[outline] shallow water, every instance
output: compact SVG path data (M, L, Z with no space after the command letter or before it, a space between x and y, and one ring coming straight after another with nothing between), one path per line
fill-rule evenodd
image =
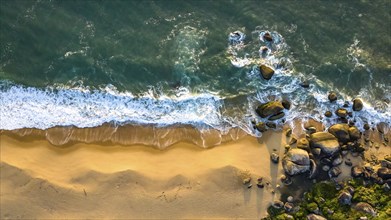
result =
M139 124L161 127L180 124L191 125L201 130L213 128L225 134L232 128L240 128L250 134L260 136L253 129L250 121L254 118L258 119L253 110L260 102L285 98L293 102L292 110L286 112L286 121L291 123L296 118L313 118L329 125L335 122L336 118L324 120L323 114L326 109L333 110L355 97L363 98L365 109L361 112L354 112L354 118L360 126L366 122L391 124L391 80L390 51L391 47L389 23L385 22L390 20L390 1L327 1L263 1L72 1L2 1L0 9L1 24L0 41L0 95L0 129L7 130L26 128L47 129L56 126L94 127L110 122L116 125ZM263 80L256 68L260 63L272 66L277 72L270 81ZM239 30L246 35L242 42L229 42L229 33ZM328 104L327 95L330 90L336 91L340 98L336 104ZM270 32L274 39L272 45L260 40L265 32ZM268 46L271 52L262 57L259 51L261 46ZM311 85L309 89L301 88L298 83L307 79Z

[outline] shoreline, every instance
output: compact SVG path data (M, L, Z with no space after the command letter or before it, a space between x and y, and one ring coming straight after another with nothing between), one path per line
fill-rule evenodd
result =
M275 189L282 171L281 164L277 165L270 162L270 153L275 152L283 153L283 146L286 140L281 132L270 131L259 140L250 136L207 149L203 149L189 143L178 143L165 150L137 145L126 147L115 145L109 147L93 144L78 143L66 148L60 148L42 140L26 142L1 134L1 165L2 169L1 192L2 218L19 218L33 216L37 218L127 218L131 216L135 218L236 218L251 219L264 217L270 202L279 197L278 191L271 193ZM242 184L243 179L251 176L253 180L262 177L271 184L260 190L255 184L251 189ZM22 205L27 202L33 204L28 210Z

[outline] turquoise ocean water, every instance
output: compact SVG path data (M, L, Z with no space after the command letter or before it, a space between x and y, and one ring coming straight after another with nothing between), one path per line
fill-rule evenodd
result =
M215 128L223 133L232 128L240 128L252 135L261 135L252 129L251 119L257 119L254 107L261 102L285 98L293 103L292 109L286 112L286 117L276 123L289 122L296 118L312 118L322 121L327 125L335 122L337 118L323 119L325 110L334 110L357 96L363 99L365 107L363 111L354 113L353 117L357 124L383 122L391 124L391 2L387 0L365 1L195 1L44 1L0 0L0 129L7 130L26 128L46 129L57 126L96 127L108 122L116 125L131 124L144 124L159 127L182 124L204 129ZM277 71L269 82L259 76L258 64L267 64ZM328 91L336 91L339 97L337 104L329 104L327 97ZM230 32L239 31L244 34L240 40L229 40ZM272 33L274 41L270 44L261 40L266 32ZM310 83L310 88L303 88L299 85L304 79ZM263 46L269 47L269 53L262 55L259 49Z

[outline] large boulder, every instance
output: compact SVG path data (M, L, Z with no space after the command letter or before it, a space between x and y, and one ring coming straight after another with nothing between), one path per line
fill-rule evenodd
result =
M331 134L327 132L317 132L310 135L310 144L311 148L320 148L322 153L326 155L332 155L339 151L340 145L339 147L338 139L334 136Z
M265 65L260 65L260 72L263 78L267 80L270 80L274 74L274 70L271 68Z
M285 171L288 175L295 175L306 172L310 170L310 160L307 151L299 149L290 149L284 157L282 161L282 164Z
M277 101L272 101L265 103L258 106L256 109L257 114L261 117L264 118L268 117L272 115L276 115L281 112L284 108L281 102Z
M353 101L353 110L356 111L361 111L363 108L363 103L361 99L357 98L356 97Z
M341 142L346 143L350 140L349 129L349 125L345 124L334 124L328 129L328 133L329 132L333 135Z

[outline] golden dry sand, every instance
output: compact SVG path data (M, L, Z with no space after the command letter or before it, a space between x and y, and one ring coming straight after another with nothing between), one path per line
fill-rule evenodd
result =
M127 146L107 146L88 144L77 144L65 147L54 147L46 141L23 141L3 135L1 137L1 219L29 219L33 218L46 219L83 219L87 218L102 219L181 219L185 218L256 219L266 215L266 209L270 202L279 197L278 192L273 195L272 190L275 188L282 170L281 166L270 162L270 153L276 152L283 156L286 137L280 132L266 132L262 138L246 137L234 142L229 142L206 150L188 143L180 143L163 150L141 145ZM272 183L261 190L256 185L256 179L261 176ZM248 174L252 177L253 187L249 189L241 183Z

